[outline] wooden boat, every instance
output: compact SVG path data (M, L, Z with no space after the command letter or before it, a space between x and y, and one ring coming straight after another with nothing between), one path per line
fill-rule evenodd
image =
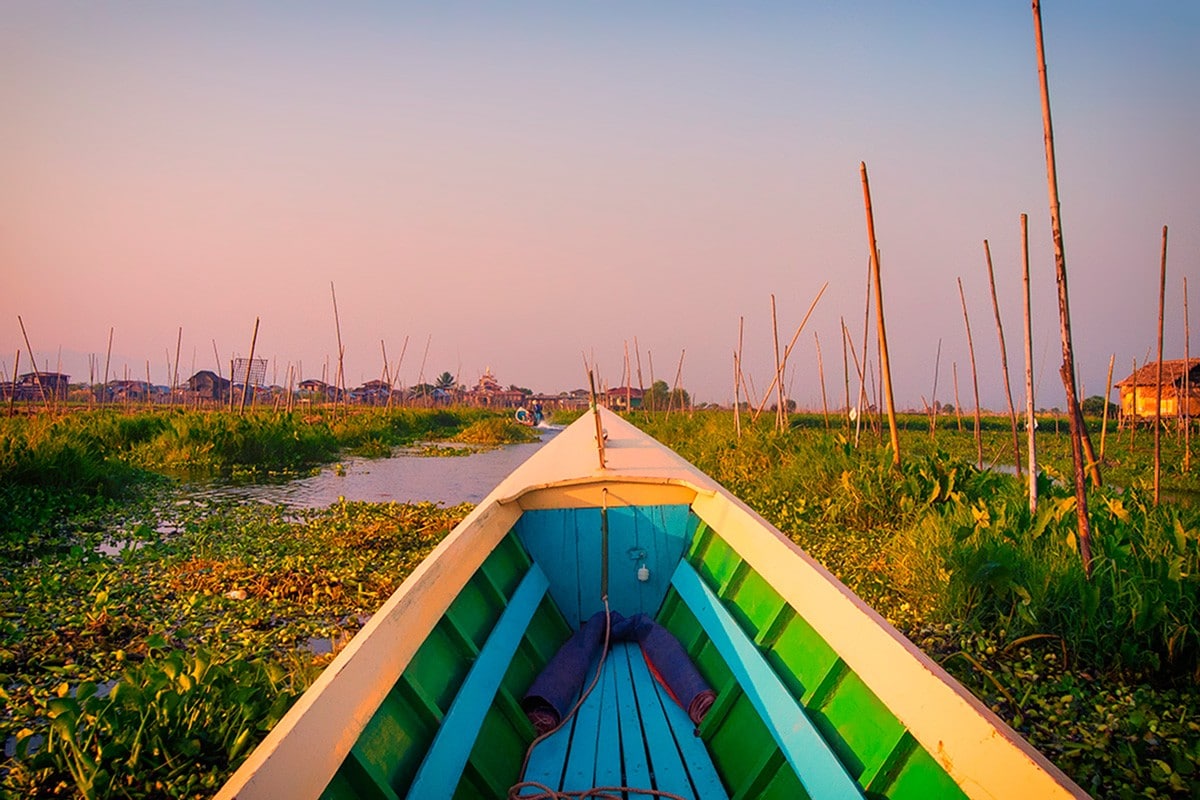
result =
M316 681L219 793L222 798L534 797L610 786L604 797L663 796L697 798L1061 798L1087 795L863 602L765 520L677 455L604 408L573 423L501 483L420 565ZM716 697L697 726L652 675L635 642L612 643L593 689L561 729L531 748L536 735L521 699L567 639L604 606L603 594L614 612L651 615L678 642Z

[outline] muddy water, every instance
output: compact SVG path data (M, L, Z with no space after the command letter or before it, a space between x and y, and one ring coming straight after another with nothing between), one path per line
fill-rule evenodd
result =
M554 436L557 431L547 430L542 433L542 442L511 445L463 456L422 456L401 450L388 459L346 458L338 464L324 467L319 474L275 484L231 485L210 485L196 490L194 494L215 498L249 499L295 507L318 508L340 501L401 502L431 501L449 505L465 502L478 503L505 477Z

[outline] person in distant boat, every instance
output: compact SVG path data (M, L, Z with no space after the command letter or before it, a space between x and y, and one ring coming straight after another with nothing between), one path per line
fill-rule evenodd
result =
M540 425L544 418L542 406L540 402L535 402L533 405L533 421L535 425Z

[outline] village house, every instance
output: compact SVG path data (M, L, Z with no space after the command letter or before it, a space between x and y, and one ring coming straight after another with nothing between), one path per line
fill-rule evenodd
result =
M1157 413L1163 418L1200 417L1200 359L1182 360L1184 359L1162 361L1161 396L1158 390L1158 362L1147 363L1116 385L1120 393L1120 412L1123 423L1153 420Z
M222 401L228 400L231 382L208 370L203 370L190 377L184 386L192 399Z
M33 372L20 375L12 390L15 394L15 399L32 401L57 398L66 399L69 388L69 375L52 372Z
M605 392L604 404L609 408L616 411L627 411L641 407L644 393L642 389L629 386L610 388Z

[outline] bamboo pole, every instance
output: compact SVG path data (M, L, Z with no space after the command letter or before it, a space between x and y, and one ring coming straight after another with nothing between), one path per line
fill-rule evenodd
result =
M45 386L43 382L41 372L37 365L22 318L18 314L18 320L29 357L32 364L36 384L38 385L45 409L48 413L51 410Z
M648 368L651 385L652 398L655 408L650 410L658 410L657 406L660 399L654 396L653 391L655 382L653 362L652 356L652 352L649 348L647 351L648 361Z
M901 458L891 376L883 308L879 255L877 247L868 177L865 162L860 162L860 171L867 224L868 243L870 250L876 302L876 316L878 331L879 353L882 387L886 401L891 443L893 451L893 464L898 467L901 463Z
M247 361L246 373L243 385L243 389L239 411L239 415L244 414L247 396L249 392L252 366L255 352L258 329L259 329L259 318L256 316L249 357Z
M775 424L777 432L783 429L783 405L784 401L783 384L781 377L781 366L777 320L775 295L771 293L771 313L774 355L775 363L775 377L772 385L777 387L777 403Z
M1003 382L1009 413L1014 451L1015 472L1018 479L1022 478L1022 469L1017 418L1012 397L1007 361L1006 348L995 284L993 267L989 243L985 238L984 246L991 297L998 334Z
M1192 366L1190 356L1190 331L1188 317L1188 295L1187 280L1186 275L1183 279L1184 338L1185 348L1184 393L1184 440L1183 471L1186 475L1190 470L1191 391L1190 378Z
M1060 213L1053 138L1053 132L1039 0L1032 0L1032 4L1040 85L1047 170L1049 204L1055 256L1063 362L1060 371L1070 418L1075 483L1079 549L1086 576L1090 579L1092 571L1091 532L1087 506L1087 495L1084 477L1084 440L1087 436L1075 388L1075 369L1071 334L1065 252Z
M106 355L104 375L104 390L107 394L107 387L111 355L114 328L110 325L110 335L109 333Z
M671 412L676 392L680 387L684 357L687 349L681 350L681 356L679 361L674 385L669 393L667 412L668 419ZM683 400L681 396L681 409L681 413L683 409Z
M962 432L963 428L961 410L961 404L959 398L959 389L957 371L957 361L952 362L952 371L955 402L955 410L958 432Z
M855 434L855 446L857 447L861 430L863 415L868 403L866 383L866 377L869 339L872 274L872 260L869 256L867 263L867 278L865 284L864 330L861 364L859 371L860 383L860 390L857 404L858 412L856 417Z
M11 419L15 414L15 407L17 376L19 370L20 348L18 347L15 352L14 365L14 369L12 387L9 399L9 411L8 415Z
M740 387L739 389L740 377L739 375L740 369L738 354L735 350L732 355L733 359L734 404L733 413L736 437L739 441L741 437L741 426L739 404L740 406Z
M977 468L983 470L983 451L981 425L981 414L976 365L968 313L961 278L957 280L964 318L970 359L975 402L974 423L974 430L977 452Z
M847 328L843 326L844 335L848 341L850 354L855 367L855 371L854 375L861 380L863 380L864 370L858 359L857 351L853 343L852 336Z
M632 372L629 354L628 341L624 340L624 362L625 376L626 398L626 405L625 410L627 414L632 412L631 397Z
M1154 502L1157 507L1160 501L1161 445L1163 358L1163 340L1168 228L1164 225L1162 231L1162 239L1160 269L1160 282L1157 341L1156 391L1155 414L1153 493Z
M1137 361L1135 357L1132 361L1132 377L1133 381L1131 405L1131 413L1126 415L1129 420L1130 437L1129 442L1129 453L1132 457L1135 447L1135 433L1137 426L1137 402L1138 376Z
M740 400L740 387L742 380L741 368L744 336L744 316L739 316L738 347L734 354L735 371L734 376L734 414L735 428L739 441L741 437Z
M1115 360L1115 353L1110 356L1106 386L1106 392L1104 398L1100 452L1099 457L1102 462L1105 455L1105 442L1107 430L1107 423L1112 385L1112 377Z
M401 366L406 352L409 336L406 335L403 342L401 352L396 365L392 373L387 406L390 409L393 405L393 398L396 393L397 388L396 384L399 379Z
M784 364L795 346L812 313L828 286L827 281L818 292L811 303L809 308L789 343L784 350L783 359ZM764 393L763 399L753 417L752 421L756 421L766 404L780 377L778 369L775 378Z
M839 322L841 329L843 364L844 390L845 410L843 415L846 426L847 436L849 435L851 422L850 417L850 378L849 371L847 330L845 324L844 317L839 317Z
M1030 274L1028 239L1028 216L1022 212L1020 218L1022 250L1023 302L1024 334L1026 418L1026 427L1028 470L1028 495L1030 514L1036 513L1038 497L1037 477L1038 473L1036 449L1036 425L1033 374Z
M823 362L818 333L814 330L814 338L818 364L818 373L821 389L823 417L826 431L830 429L828 406L823 368Z
M174 405L175 393L178 385L180 353L182 336L182 327L180 326L178 330L174 369L171 388L171 395L172 405Z
M335 382L335 413L339 399L345 400L344 351L340 330L340 322L338 312L334 282L330 281L331 293L335 322L335 326L338 348L338 364Z
M930 413L930 437L932 442L935 438L936 426L936 420L938 412L937 401L937 387L940 368L940 357L942 346L942 341L939 337L935 359L935 372L931 394Z

